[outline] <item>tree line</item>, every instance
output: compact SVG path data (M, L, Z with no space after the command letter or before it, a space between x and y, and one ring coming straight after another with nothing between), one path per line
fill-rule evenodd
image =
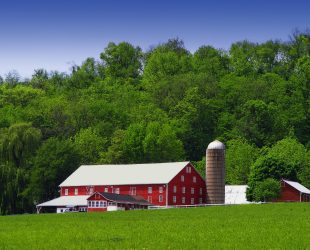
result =
M216 138L226 143L227 167L226 184L249 184L248 199L261 200L260 186L268 186L270 181L286 178L300 182L310 188L310 32L294 32L287 42L272 40L262 43L244 41L233 43L227 52L210 46L202 46L191 54L180 39L171 39L146 51L127 42L110 43L100 55L100 59L88 58L80 65L73 66L70 73L48 72L43 69L36 70L30 79L22 81L16 72L11 72L4 77L0 77L0 214L32 212L37 203L59 196L58 185L81 164L106 164L162 162L191 160L200 173L205 174L205 151L208 144Z

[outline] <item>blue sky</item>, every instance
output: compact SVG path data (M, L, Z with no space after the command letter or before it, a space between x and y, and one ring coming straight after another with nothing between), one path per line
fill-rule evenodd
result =
M99 58L99 54L107 45L109 41L119 42L125 40L146 50L151 46L175 37L181 38L189 50L194 51L200 46L208 44L218 48L229 49L231 43L246 39L255 42L261 42L271 39L287 40L295 27L303 30L310 27L310 1L302 0L255 1L245 0L226 1L222 0L212 1L192 1L133 0L129 1L115 0L49 0L0 0L0 75L4 76L9 70L15 69L24 77L30 77L34 69L43 68L49 70L68 71L72 64L79 64L88 57Z

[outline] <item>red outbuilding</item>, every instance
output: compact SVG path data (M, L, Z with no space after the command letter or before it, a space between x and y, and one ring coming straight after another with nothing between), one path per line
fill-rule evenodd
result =
M99 212L110 211L125 210L142 209L146 209L150 206L152 206L152 204L142 198L141 196L123 195L112 193L107 193L103 192L103 193L96 192L87 199L88 203L88 212Z
M281 182L281 196L275 201L282 202L310 202L310 190L305 187L299 183L282 179Z
M131 164L123 165L82 165L65 180L60 186L60 197L71 197L70 201L79 196L88 197L94 194L107 193L136 196L140 196L148 202L154 205L160 206L179 205L192 205L205 203L206 195L206 186L205 181L190 162L174 162L170 163ZM46 205L52 204L57 208L56 204L60 204L57 199L57 202L42 203ZM43 204L39 204L38 207Z

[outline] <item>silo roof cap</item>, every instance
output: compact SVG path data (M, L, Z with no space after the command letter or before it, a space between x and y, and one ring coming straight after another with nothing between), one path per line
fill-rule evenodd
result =
M225 149L225 145L221 142L217 140L216 140L212 142L208 145L207 149L223 149L223 150Z

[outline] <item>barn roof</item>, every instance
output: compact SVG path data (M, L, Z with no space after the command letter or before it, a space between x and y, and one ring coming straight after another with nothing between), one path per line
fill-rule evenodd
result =
M172 163L161 163L139 164L115 165L82 165L74 172L63 182L60 185L60 187L67 186L80 186L103 185L128 185L151 184L165 184L170 182L189 162L174 162Z
M290 181L286 180L283 179L283 181L291 186L297 190L302 193L309 194L310 194L310 190L304 186L297 182Z
M117 202L122 203L136 204L145 205L154 205L147 201L142 197L141 196L125 195L113 193L101 192L96 192L98 193L108 200ZM96 193L93 194L93 195L88 198L89 200Z
M81 195L79 196L62 196L54 199L37 205L37 207L49 207L66 206L87 206L87 197L88 199L89 195Z

